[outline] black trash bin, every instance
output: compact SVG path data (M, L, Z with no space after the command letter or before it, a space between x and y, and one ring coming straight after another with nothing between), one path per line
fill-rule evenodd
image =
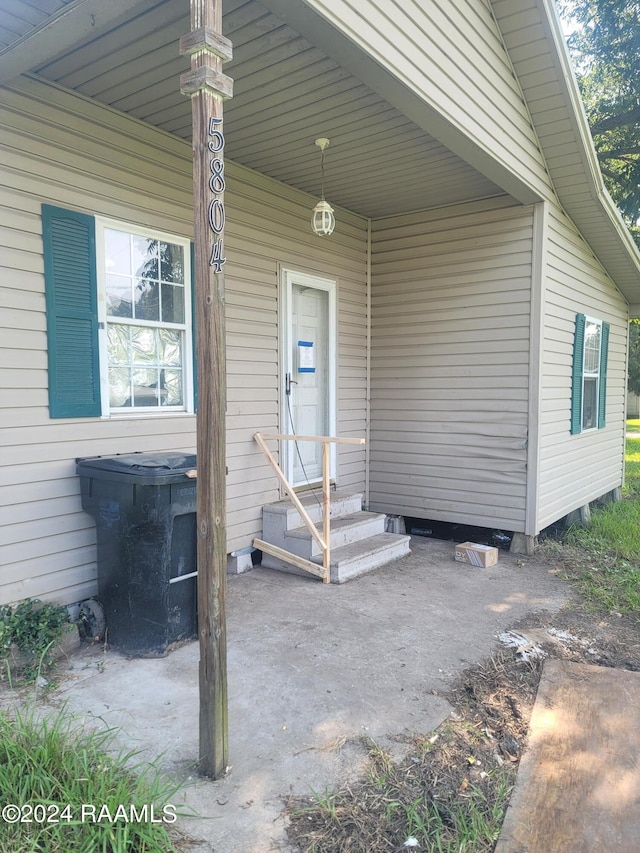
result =
M196 455L154 452L91 457L76 459L76 469L81 481L82 507L96 520L99 599L104 607L109 644L129 655L163 654L171 643L197 636L196 481L185 475L196 467Z

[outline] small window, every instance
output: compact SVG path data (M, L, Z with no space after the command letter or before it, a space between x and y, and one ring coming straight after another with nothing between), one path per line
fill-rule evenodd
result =
M576 317L576 325L574 343L572 388L571 431L575 435L584 431L603 428L606 424L606 378L608 351L609 324L579 313Z
M583 390L582 423L582 430L593 429L597 428L598 392L600 377L600 364L602 323L587 318L585 329L584 355Z
M98 276L103 297L100 302L105 314L101 349L105 356L101 377L108 390L109 412L169 410L186 410L190 380L190 359L185 357L190 351L190 295L187 283L190 279L189 268L189 242L153 233L137 233L98 222Z

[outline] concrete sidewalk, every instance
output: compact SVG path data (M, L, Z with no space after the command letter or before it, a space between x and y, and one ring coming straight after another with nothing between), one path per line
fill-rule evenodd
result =
M567 599L567 588L543 562L502 552L497 566L479 569L453 561L453 543L413 537L411 555L348 584L337 586L261 569L228 580L229 731L231 772L217 783L198 779L192 767L198 753L198 645L194 641L173 651L163 659L130 659L93 647L70 659L60 687L49 701L66 704L70 711L122 728L122 742L152 758L161 755L161 766L187 783L180 797L202 817L185 819L181 825L195 840L193 852L239 853L287 850L282 798L332 788L360 774L365 754L358 737L365 734L387 747L400 748L394 736L431 731L451 712L441 694L464 667L489 655L497 646L496 635L530 611L558 610Z

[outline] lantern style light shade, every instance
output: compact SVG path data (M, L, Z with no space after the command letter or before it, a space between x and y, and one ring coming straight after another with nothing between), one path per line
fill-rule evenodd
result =
M317 236L327 236L331 235L335 227L335 220L334 211L330 204L325 200L324 191L324 153L330 142L329 138L322 137L315 139L315 145L320 149L321 155L321 199L313 209L311 223L313 231Z
M311 223L314 233L318 236L327 236L331 235L335 227L335 221L334 210L326 200L322 199L316 205L313 210Z

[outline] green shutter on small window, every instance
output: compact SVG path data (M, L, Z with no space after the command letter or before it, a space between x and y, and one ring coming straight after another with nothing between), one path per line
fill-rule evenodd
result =
M94 217L43 204L42 211L46 303L47 315L49 407L52 418L101 416L97 304L95 234Z
M196 322L195 305L196 301L195 286L195 246L193 242L190 243L191 289L192 323L192 348L193 370L193 395L194 411L197 411L198 403L197 363L196 350Z
M606 396L607 374L608 350L610 327L609 323L603 323L601 333L600 366L599 391L598 400L598 429L606 427Z
M577 314L576 317L573 353L572 382L571 405L571 434L580 434L582 427L583 376L584 362L584 345L586 318L584 314Z

